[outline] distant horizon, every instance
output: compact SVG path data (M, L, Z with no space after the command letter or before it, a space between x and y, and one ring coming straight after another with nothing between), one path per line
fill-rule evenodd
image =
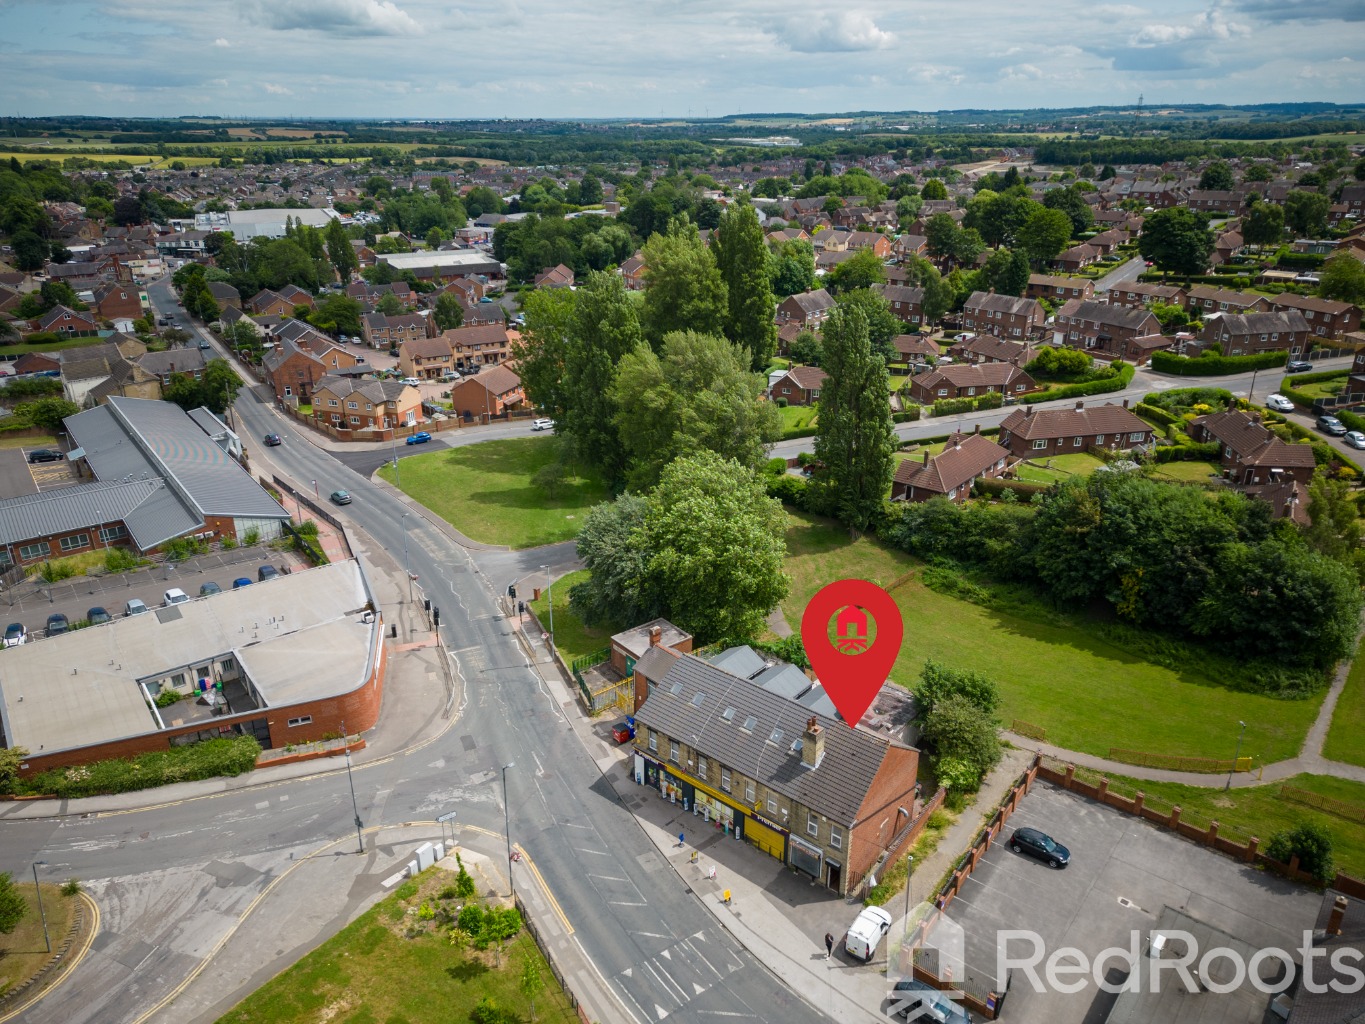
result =
M1023 110L1097 105L1163 107L1196 101L1229 105L1297 101L1351 103L1365 99L1365 5L1358 0L1157 0L1141 6L1119 0L1056 0L1043 11L1008 0L929 8L915 4L830 6L811 0L699 0L689 5L641 5L620 0L574 5L542 0L460 0L205 0L178 6L151 0L0 0L0 83L6 115L180 117L180 111L234 107L227 119L482 120L513 119L580 120L737 117L753 111L938 111L999 109L1002 98Z

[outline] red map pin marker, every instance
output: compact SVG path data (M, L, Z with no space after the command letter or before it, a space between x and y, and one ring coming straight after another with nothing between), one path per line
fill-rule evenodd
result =
M804 647L817 676L842 717L851 726L859 722L887 677L899 653L903 636L903 623L899 609L894 600L885 590L866 580L844 579L826 585L808 603L802 618L801 633Z

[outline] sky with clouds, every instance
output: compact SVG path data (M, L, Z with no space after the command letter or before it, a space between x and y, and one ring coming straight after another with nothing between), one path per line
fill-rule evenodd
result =
M1135 103L1141 94L1149 108L1198 102L1365 101L1365 0L1149 0L1141 5L1080 0L859 3L806 0L595 0L191 0L0 0L0 113L27 116L46 114L393 117L404 118L699 116L749 112L1019 108Z

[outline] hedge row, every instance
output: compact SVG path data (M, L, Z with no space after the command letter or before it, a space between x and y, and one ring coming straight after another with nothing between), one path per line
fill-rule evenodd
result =
M1222 448L1217 441L1207 443L1187 443L1168 446L1158 446L1154 452L1154 460L1158 463L1164 463L1178 461L1211 461L1219 458Z
M974 485L978 494L997 498L1006 491L1012 491L1019 495L1022 500L1030 500L1035 494L1047 491L1052 485L1033 483L1023 481L992 478L979 478Z
M818 430L814 427L799 427L785 429L781 436L781 440L787 440L812 437L816 436Z
M1135 372L1134 367L1121 361L1113 364L1119 368L1119 372L1115 377L1078 384L1068 385L1025 396L1025 400L1032 403L1079 398L1121 390L1129 385Z
M30 778L15 780L15 795L50 795L65 799L135 791L180 782L199 780L220 776L236 776L254 769L261 749L254 736L243 736L230 739L214 739L195 744L146 753L132 760L113 759L46 771Z
M1162 426L1169 426L1181 422L1181 418L1157 406L1144 402L1138 402L1133 410L1137 415Z
M1205 356L1190 358L1162 351L1152 353L1151 366L1153 371L1190 376L1223 376L1253 370L1283 366L1288 358L1288 352L1273 352L1242 356Z
M920 421L922 414L922 407L918 405L912 405L900 412L893 413L892 417L894 423L912 422Z
M935 401L931 409L931 416L945 416L968 412L1000 408L1003 404L1003 395L997 392L991 392L979 397L969 398L942 399Z

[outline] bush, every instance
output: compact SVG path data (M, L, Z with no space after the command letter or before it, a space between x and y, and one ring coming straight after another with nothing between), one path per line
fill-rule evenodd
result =
M209 547L205 541L192 537L177 537L161 546L161 551L170 561L182 561L195 555L207 553Z
M112 547L106 550L104 561L106 571L113 574L133 571L141 565L146 564L148 560L141 558L127 549Z
M910 404L903 411L894 413L892 417L894 423L912 422L916 422L921 419L922 411L922 407L917 404Z
M799 510L806 510L810 499L808 482L804 479L786 473L778 477L767 477L766 482L766 491L767 495Z
M472 878L463 864L462 858L457 850L457 856L458 871L456 883L453 889L453 895L462 899L470 899L476 895L476 887Z
M1216 442L1202 443L1188 442L1167 446L1160 446L1155 449L1153 457L1155 462L1162 464L1177 461L1208 461L1218 459L1222 450L1220 444Z
M1167 426L1180 422L1178 417L1157 406L1140 402L1133 408L1136 414L1160 426Z
M308 519L302 521L294 526L294 532L299 535L307 537L316 537L318 534L318 523L314 520Z
M775 405L779 408L786 408L789 404L787 398L780 398L775 399Z
M783 458L771 458L766 461L764 465L764 474L771 476L778 476L785 475L788 469L787 460Z
M241 539L241 543L245 546L254 546L258 544L261 538L259 529L254 527L247 530Z
M50 795L65 799L135 791L178 782L191 781L221 776L235 776L254 769L261 747L253 736L245 736L228 739L216 739L144 754L132 760L109 760L49 770L27 779L16 779L13 788L16 795Z
M981 776L971 764L959 758L944 757L938 759L934 766L935 774L940 784L951 793L974 793L980 786Z
M82 890L81 883L76 879L72 878L62 885L61 890L62 895L68 897L73 897L79 894Z
M45 561L39 569L39 574L43 580L49 583L53 583L73 577L77 574L76 567L66 560Z
M1265 849L1266 857L1287 864L1297 855L1300 869L1321 882L1329 882L1334 876L1332 851L1333 843L1331 835L1325 828L1310 822L1302 822L1295 827L1278 831L1272 835Z
M1085 383L1067 385L1026 396L1026 400L1032 403L1079 398L1120 390L1128 386L1135 372L1135 368L1121 361L1117 361L1110 365L1118 371L1116 375L1106 379L1096 380Z
M178 691L172 688L168 688L161 691L155 698L155 703L158 708L165 708L173 705L183 699L183 695Z
M984 497L1002 498L1006 493L1011 493L1017 496L1019 500L1026 501L1031 500L1034 495L1048 490L1050 485L994 478L979 478L975 483L975 488L978 495Z
M1240 356L1213 356L1205 355L1195 358L1190 358L1163 351L1152 353L1151 366L1152 371L1191 376L1224 376L1259 369L1271 368L1284 365L1288 358L1288 352L1271 352Z

